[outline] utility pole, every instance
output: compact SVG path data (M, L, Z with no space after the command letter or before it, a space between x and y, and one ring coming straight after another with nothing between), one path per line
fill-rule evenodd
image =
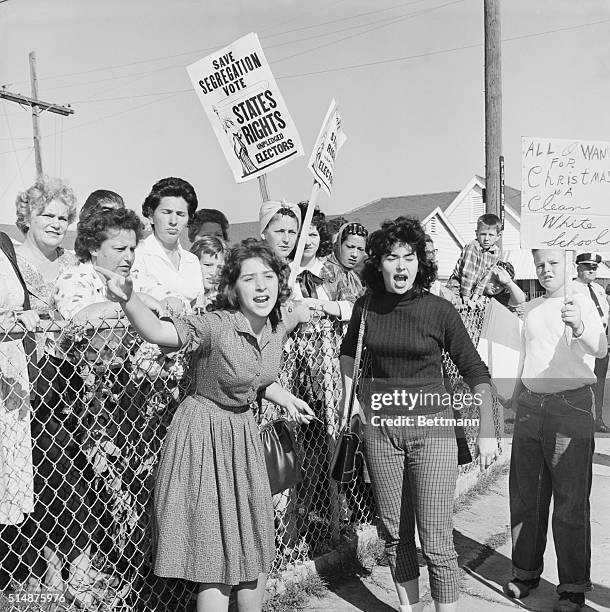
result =
M39 124L39 108L36 106L32 106L32 113L33 135L37 176L42 176L43 172L42 161L41 144ZM36 70L36 56L34 51L29 53L30 74L31 86L31 95L34 100L38 100L38 88Z
M501 66L500 0L484 0L485 73L485 144L486 166L486 183L485 198L486 212L502 217L501 204L501 185L500 158L502 154L502 101Z
M37 175L41 176L43 172L41 146L41 139L39 125L39 116L41 112L46 111L66 116L74 114L74 110L70 107L51 103L44 102L38 99L38 93L36 69L36 57L35 52L30 52L29 56L30 66L31 88L31 98L15 93L7 91L4 86L0 90L0 98L21 104L25 104L31 106L32 110L33 136L35 153L36 169Z

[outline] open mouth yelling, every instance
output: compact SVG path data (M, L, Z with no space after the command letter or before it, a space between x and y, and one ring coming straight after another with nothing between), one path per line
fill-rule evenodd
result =
M401 274L395 274L393 277L394 284L399 288L405 287L407 283L408 279L407 275Z

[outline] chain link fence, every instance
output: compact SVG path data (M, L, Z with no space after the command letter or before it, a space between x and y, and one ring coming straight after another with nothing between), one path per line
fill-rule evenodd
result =
M145 342L120 321L83 326L45 322L46 331L24 337L21 326L0 329L0 594L0 612L15 610L96 610L165 611L194 610L195 584L155 577L152 570L152 496L155 471L164 437L178 404L189 390L191 357L182 351L168 354ZM271 577L277 577L288 567L332 550L360 525L374 522L375 506L365 471L352 485L338 485L329 476L329 466L340 425L338 418L341 389L338 354L346 325L327 317L314 317L310 323L300 326L287 340L280 380L284 386L310 404L319 420L294 428L303 458L303 480L298 486L274 496L277 553ZM459 310L476 343L485 313L480 310ZM279 407L266 402L255 408L260 425L279 416ZM460 378L448 359L445 368L453 388L459 388ZM495 416L498 440L502 434L501 411L496 405ZM473 456L476 431L465 431Z

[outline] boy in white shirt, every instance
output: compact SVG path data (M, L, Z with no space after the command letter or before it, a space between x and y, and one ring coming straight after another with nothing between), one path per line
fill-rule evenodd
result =
M513 397L513 407L516 411L509 484L512 537L513 580L507 583L505 590L511 597L522 598L538 585L542 571L551 495L554 499L553 530L559 577L559 600L552 609L556 612L580 611L584 604L584 593L590 589L590 493L594 444L593 386L596 382L594 361L607 352L607 342L601 320L591 300L576 292L571 298L564 298L565 253L560 250L532 250L538 280L546 291L545 295L526 304L518 380Z

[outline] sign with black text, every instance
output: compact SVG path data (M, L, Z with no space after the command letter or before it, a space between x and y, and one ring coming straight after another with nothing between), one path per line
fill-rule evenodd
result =
M553 248L576 251L610 251L610 143L523 137L522 143L521 244L521 248Z
M251 33L220 50L186 67L193 85L216 134L224 154L238 183L258 177L289 162L304 153L296 127L289 113L263 52L257 34Z
M338 110L335 100L333 99L328 110L317 139L313 148L311 156L308 163L308 167L314 176L314 180L319 183L330 197L332 189L334 177L334 168L336 157L338 151L347 139L342 129L341 117Z

